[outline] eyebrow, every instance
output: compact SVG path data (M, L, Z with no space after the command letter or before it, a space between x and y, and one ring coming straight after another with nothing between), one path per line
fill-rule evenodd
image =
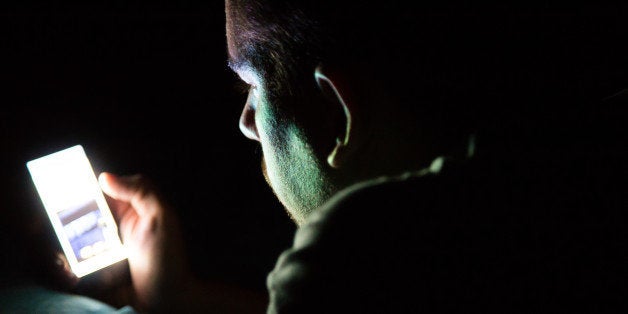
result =
M229 58L227 62L229 68L239 76L241 80L245 82L250 85L255 85L259 84L260 79L256 72L249 62L242 60L236 60Z
M237 69L240 68L241 68L241 62L239 62L231 58L230 57L227 61L227 64L229 68L235 72L237 72Z
M230 69L235 72L239 72L238 71L243 69L244 68L250 67L250 65L248 63L241 60L237 60L232 58L233 57L229 57L228 61L227 59L227 64Z

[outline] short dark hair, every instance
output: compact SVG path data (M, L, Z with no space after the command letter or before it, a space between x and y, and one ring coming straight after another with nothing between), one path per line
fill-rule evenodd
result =
M431 4L392 0L379 2L348 0L325 1L317 0L229 0L234 9L231 17L246 31L239 39L245 48L240 52L266 79L271 93L292 94L301 87L303 80L311 79L312 70L319 62L363 64L367 67L397 99L397 103L404 104L406 112L422 118L421 123L429 123L435 126L457 126L465 131L482 123L508 123L504 117L522 120L534 118L551 103L600 99L625 82L625 71L607 71L618 64L611 56L621 54L616 50L609 54L608 47L617 48L613 39L621 28L617 22L622 16L612 14L612 8L593 7L584 5L568 7L532 4L520 5L470 5L465 1L437 1Z

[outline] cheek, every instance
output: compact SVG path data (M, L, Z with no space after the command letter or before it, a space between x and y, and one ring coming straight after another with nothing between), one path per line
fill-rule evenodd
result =
M287 184L287 177L290 176L291 168L298 164L298 160L299 151L297 147L296 132L295 127L290 123L284 120L280 119L278 114L266 106L260 106L256 114L256 122L260 139L261 146L265 162L267 174L274 188L281 189L281 186Z
M319 94L309 93L306 96L302 97L303 101L299 109L295 114L295 119L297 119L304 137L311 149L317 157L322 160L332 151L336 143L336 139L342 136L345 125L345 119L341 105L335 105L330 102L320 98Z
M289 150L285 149L285 141L277 132L272 132L273 129L266 128L260 132L260 141L263 155L262 162L262 172L267 183L274 192L275 195L285 208L292 212L295 206L291 200L290 181L287 177L290 173L289 169L292 163L292 159L288 154Z
M282 127L276 120L273 114L267 111L267 106L258 106L255 116L255 122L259 136L259 140L261 145L265 166L269 183L273 186L277 184L278 170L280 163L285 162L286 156L281 156L287 150L283 147L286 145L286 140L280 131Z

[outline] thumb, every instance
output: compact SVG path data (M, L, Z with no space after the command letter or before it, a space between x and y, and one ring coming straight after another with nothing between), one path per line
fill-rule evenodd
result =
M141 216L151 213L155 210L154 206L159 206L159 201L154 189L148 180L141 175L123 176L119 176L106 172L102 172L98 178L99 183L103 192L115 200L119 202L129 203L137 212Z

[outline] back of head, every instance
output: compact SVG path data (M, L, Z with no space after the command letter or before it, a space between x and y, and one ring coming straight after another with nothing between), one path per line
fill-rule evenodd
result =
M621 58L628 48L620 43L625 23L618 8L585 5L555 6L548 4L471 4L465 1L440 1L425 4L408 1L389 0L384 2L300 0L291 1L271 0L229 0L240 16L233 16L248 30L240 40L249 42L247 51L240 51L261 69L276 93L297 93L303 81L310 80L313 68L322 62L357 68L381 85L392 101L386 104L415 121L416 131L439 130L439 136L467 134L471 132L480 132L498 138L511 133L519 137L530 137L542 132L529 132L540 127L556 128L556 124L571 112L575 112L621 89L626 82L625 62Z

